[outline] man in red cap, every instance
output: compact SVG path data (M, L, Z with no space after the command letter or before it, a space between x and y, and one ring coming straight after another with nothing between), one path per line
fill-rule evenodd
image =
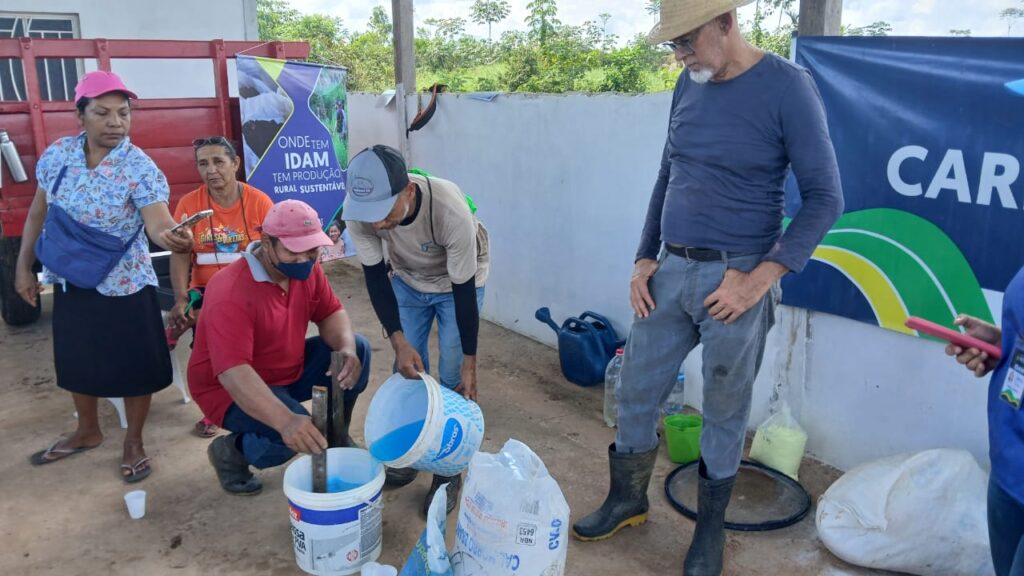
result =
M234 494L256 494L263 488L248 466L261 469L281 465L298 453L319 454L328 444L300 403L311 399L313 385L329 386L335 377L344 391L345 420L349 423L356 398L367 386L371 351L366 339L353 333L350 321L317 261L321 247L334 244L323 231L316 210L299 200L286 200L275 205L264 220L261 241L250 244L243 256L210 279L204 298L204 313L197 324L194 350L189 363L188 376L191 395L206 417L232 433L212 441L207 452L223 489ZM328 374L332 351L340 352L346 359L339 374ZM305 339L309 321L318 325L319 336ZM352 445L346 429L346 445Z

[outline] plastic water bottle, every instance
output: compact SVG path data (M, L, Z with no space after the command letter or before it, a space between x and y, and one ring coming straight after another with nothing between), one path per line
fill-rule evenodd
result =
M681 365L677 374L676 382L666 401L661 412L663 417L674 414L682 413L684 409L684 389L685 373Z
M611 360L607 366L605 374L605 383L603 413L604 421L608 427L616 427L617 423L617 406L616 391L619 385L621 369L623 361L624 348L618 348L615 355Z

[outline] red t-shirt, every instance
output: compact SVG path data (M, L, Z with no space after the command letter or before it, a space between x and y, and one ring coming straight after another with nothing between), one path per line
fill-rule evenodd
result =
M293 384L303 372L305 339L309 322L319 322L342 308L319 264L315 265L310 277L303 281L291 279L287 293L270 279L257 261L253 270L247 257L231 264L211 278L205 292L203 310L196 328L195 346L188 365L188 381L191 395L206 417L220 425L233 400L217 377L234 366L249 364L268 386L281 386Z

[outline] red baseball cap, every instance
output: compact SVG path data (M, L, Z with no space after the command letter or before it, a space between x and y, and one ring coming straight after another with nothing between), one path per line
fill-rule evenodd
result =
M76 102L82 98L95 98L111 92L118 91L125 93L130 99L138 99L137 95L128 89L119 76L112 72L106 71L94 71L85 74L79 80L75 88L75 100Z
M333 241L322 230L318 213L310 205L298 200L285 200L275 204L264 219L261 229L263 233L278 238L285 247L292 252L299 253L305 252L318 247L334 245Z

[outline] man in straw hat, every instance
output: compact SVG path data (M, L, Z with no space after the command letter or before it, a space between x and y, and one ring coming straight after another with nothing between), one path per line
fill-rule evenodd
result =
M651 42L667 44L686 67L674 90L667 140L636 258L631 285L631 303L636 314L626 348L618 397L618 434L609 451L611 487L601 508L573 524L573 535L582 540L601 540L622 528L644 523L649 506L646 494L656 456L659 409L675 383L679 365L698 343L703 343L704 426L702 431L697 525L684 565L684 575L720 575L724 540L723 522L741 457L750 409L752 388L780 296L779 280L787 271L799 272L843 209L840 179L821 98L807 70L750 45L741 34L735 9L753 0L662 0L659 22L650 35ZM784 185L790 165L797 179L803 203L789 227L783 230Z

